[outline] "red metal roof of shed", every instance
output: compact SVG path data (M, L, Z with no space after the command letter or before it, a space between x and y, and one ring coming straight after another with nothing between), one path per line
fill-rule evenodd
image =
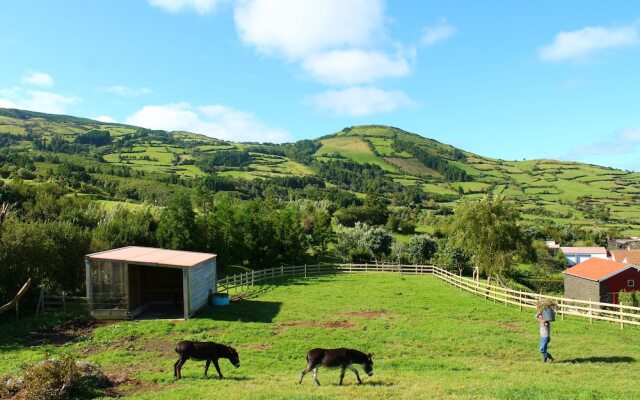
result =
M597 258L591 258L563 271L564 274L566 274L583 278L594 281L603 281L631 267L637 268L636 265Z
M98 260L109 260L126 262L132 264L145 264L163 266L192 267L216 257L216 254L173 250L155 248L132 246L105 251L87 255L87 259Z

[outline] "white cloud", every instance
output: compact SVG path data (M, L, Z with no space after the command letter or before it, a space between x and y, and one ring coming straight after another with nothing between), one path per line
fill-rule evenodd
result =
M148 0L149 4L163 9L170 12L179 12L185 10L192 10L200 14L207 14L215 10L217 6L225 0Z
M640 151L640 126L619 131L602 140L580 146L570 151L566 156L560 158L571 160L579 160L600 165L606 165L629 170L640 171L640 164L637 156Z
M22 83L31 85L36 86L40 86L49 87L53 86L54 82L53 78L49 74L40 72L33 72L28 75L24 76L21 80Z
M640 148L640 127L634 127L619 132L605 140L594 143L581 146L573 150L571 154L573 156L579 157L587 155L620 155L636 153Z
M18 87L0 90L0 104L2 107L15 108L48 113L63 114L66 112L67 106L71 105L79 101L78 97L66 96L56 93L45 91L28 90Z
M0 98L0 108L18 108L15 103L14 103L7 99Z
M538 51L539 58L544 61L555 61L574 60L581 61L586 59L598 52L609 49L635 46L640 43L640 39L637 26L625 26L608 28L606 27L586 27L582 29L574 31L558 33L551 44L541 47Z
M423 33L420 42L424 46L431 46L435 44L446 40L457 32L456 28L449 24L446 18L440 18L435 26L428 26L423 29Z
M408 97L403 91L387 91L374 87L351 87L341 90L331 90L311 96L307 101L319 110L331 113L335 115L362 116L393 111L400 108L414 106L415 102Z
M153 129L161 129L171 131L180 130L203 134L220 139L238 141L275 142L284 142L290 140L291 135L282 129L270 127L251 114L221 105L194 106L185 102L170 104L145 106L126 119L126 123Z
M110 86L102 89L105 92L125 97L138 97L144 95L149 94L153 92L150 88L132 88L124 86Z
M117 121L113 118L109 116L100 116L92 118L94 120L107 123L116 123Z
M256 47L259 51L269 54L279 53L289 59L297 59L322 50L372 44L383 29L384 15L384 0L243 0L238 3L234 14L237 31L242 41Z
M386 0L234 0L234 21L238 36L243 43L254 48L260 53L281 58L288 62L298 64L304 73L323 84L349 85L369 83L383 78L406 76L411 70L411 62L416 50L389 52L389 47L403 47L387 39L385 28L385 10ZM174 11L193 6L194 0L149 0L150 4Z
M301 67L315 79L321 82L331 84L349 85L365 83L388 77L397 77L404 76L410 73L411 69L407 60L400 55L392 57L378 51L355 50L335 50L312 55L305 59Z
M303 71L315 80L326 84L349 85L367 83L387 77L398 77L407 75L411 71L410 60L413 52L398 52L392 55L382 49L384 39L385 4L384 0L242 0L235 9L235 21L238 34L243 42L254 47L261 53L281 57L290 62L299 63Z

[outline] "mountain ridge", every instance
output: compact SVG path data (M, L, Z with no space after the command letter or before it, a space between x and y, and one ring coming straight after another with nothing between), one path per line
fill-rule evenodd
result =
M116 178L106 173L118 169L129 170L128 174L139 174L142 186L153 186L152 181L184 185L199 177L230 181L284 178L290 176L309 177L329 188L333 187L352 193L385 195L392 191L420 192L418 198L432 198L440 202L455 201L463 196L472 198L488 194L502 194L516 201L530 218L545 216L573 223L593 223L591 209L603 210L601 217L608 213L617 225L634 229L640 218L636 204L640 196L640 173L578 162L546 159L512 161L486 157L395 127L380 125L353 126L316 138L281 144L226 141L191 132L152 130L124 124L103 122L84 118L11 109L0 109L0 137L5 153L18 154L37 159L30 171L21 171L26 178L42 179L58 166L46 159L52 157L98 171L96 178L112 181ZM5 159L5 180L16 174ZM129 200L146 201L147 197L133 196ZM101 189L95 189L107 198L111 195ZM120 182L116 185L127 186L128 182Z

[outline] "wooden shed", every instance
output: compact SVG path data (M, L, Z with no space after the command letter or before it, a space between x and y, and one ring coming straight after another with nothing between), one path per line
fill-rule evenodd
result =
M618 303L618 293L621 291L636 291L640 282L640 268L634 264L624 263L596 258L591 258L564 271L564 291L565 297L576 299L612 303Z
M87 255L85 259L87 296L91 315L98 319L127 319L143 316L150 318L188 318L201 308L207 305L209 293L216 290L216 254L131 246Z

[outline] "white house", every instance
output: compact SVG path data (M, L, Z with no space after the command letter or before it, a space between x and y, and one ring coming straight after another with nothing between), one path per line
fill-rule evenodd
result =
M550 240L545 242L546 246L549 250L554 257L560 247L554 240Z
M568 261L568 265L571 266L575 265L592 258L608 259L608 255L607 250L603 247L559 247Z

